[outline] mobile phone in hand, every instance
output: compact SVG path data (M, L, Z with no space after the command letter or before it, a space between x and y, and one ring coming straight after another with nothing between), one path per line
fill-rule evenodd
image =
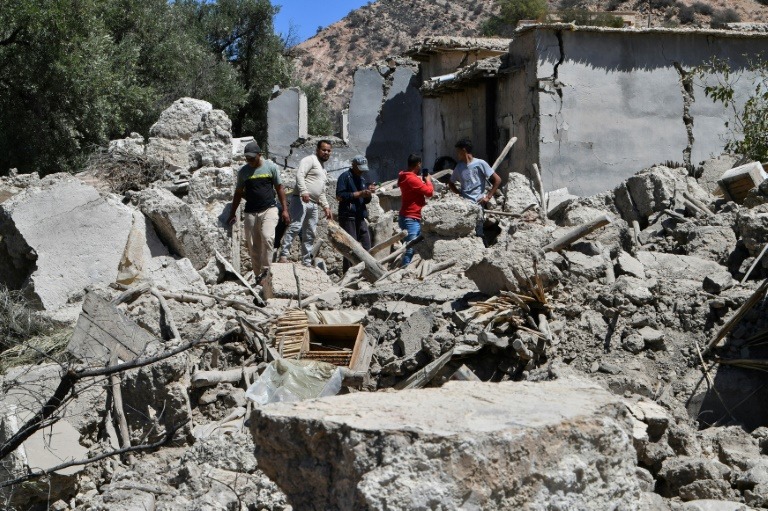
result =
M423 178L429 175L429 169L427 168L422 168L421 170L421 174Z

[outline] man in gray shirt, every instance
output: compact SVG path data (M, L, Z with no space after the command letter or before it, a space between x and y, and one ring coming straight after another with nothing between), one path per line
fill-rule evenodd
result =
M288 257L294 237L301 234L301 245L302 263L306 266L311 266L311 250L315 239L315 235L318 219L318 204L323 210L327 219L332 219L332 214L325 193L327 174L323 166L330 157L332 150L331 142L322 140L317 143L316 152L302 159L296 174L296 186L290 202L290 214L291 222L283 236L279 262L288 262Z
M465 137L455 144L457 155L458 163L454 169L449 182L450 189L464 198L479 206L481 213L476 228L476 234L482 238L484 216L482 212L484 207L491 199L501 183L501 178L485 160L474 158L472 142ZM485 193L486 182L491 182L491 187L489 191ZM460 183L461 189L456 188L456 182Z

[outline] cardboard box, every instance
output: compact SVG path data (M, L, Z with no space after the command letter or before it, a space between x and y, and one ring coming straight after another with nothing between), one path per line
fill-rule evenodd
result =
M370 362L370 356L366 356L369 343L365 342L365 332L361 324L349 324L347 325L309 325L305 333L301 353L301 359L320 360L341 366L347 367L354 371L359 370L367 370L367 366Z

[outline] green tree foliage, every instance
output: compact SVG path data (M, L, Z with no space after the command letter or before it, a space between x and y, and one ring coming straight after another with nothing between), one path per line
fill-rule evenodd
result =
M548 4L546 0L495 0L500 10L499 15L491 17L481 28L482 35L509 35L514 29L519 21L527 19L540 20L545 20L548 10Z
M332 120L332 113L324 99L320 84L310 84L308 85L299 85L307 97L308 119L308 131L310 135L326 135L334 132L334 124Z
M274 33L273 19L278 9L267 0L79 0L0 0L0 175L14 166L23 172L38 171L42 174L78 170L92 149L134 131L147 135L150 124L176 99L186 96L207 100L231 116L235 135L251 134L262 140L266 140L266 109L273 85L289 86L291 62L284 57L287 43ZM318 99L314 110L320 111Z
M725 124L729 130L729 138L724 149L757 161L768 161L768 63L761 57L750 62L745 75L741 72L734 74L727 62L719 59L713 59L709 64L699 67L696 71L697 77L708 79L703 89L706 96L732 110L735 122ZM748 78L753 79L754 89L741 108L737 102L735 84Z

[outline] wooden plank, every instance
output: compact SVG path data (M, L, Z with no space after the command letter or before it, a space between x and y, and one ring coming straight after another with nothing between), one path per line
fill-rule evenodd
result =
M766 279L737 311L725 324L718 332L714 338L709 342L704 351L704 353L717 346L720 342L739 322L766 294L768 291L768 279Z
M575 228L557 240L543 247L543 251L559 251L569 246L576 241L591 233L595 230L611 223L612 221L609 215L604 214L589 222Z
M354 265L363 262L365 266L363 270L363 276L369 281L374 282L383 276L386 272L385 268L354 239L335 222L329 219L328 226L328 235L333 247Z
M128 362L135 359L143 353L147 344L155 339L152 335L126 316L113 305L92 292L87 292L82 309L67 350L77 358L91 365L105 365L111 361L112 352L123 361Z
M451 359L455 350L452 348L435 360L406 379L396 384L394 388L398 390L422 388L431 381L434 377Z
M373 256L374 256L385 249L393 245L407 236L407 231L403 230L386 240L378 244L371 248L368 252Z

